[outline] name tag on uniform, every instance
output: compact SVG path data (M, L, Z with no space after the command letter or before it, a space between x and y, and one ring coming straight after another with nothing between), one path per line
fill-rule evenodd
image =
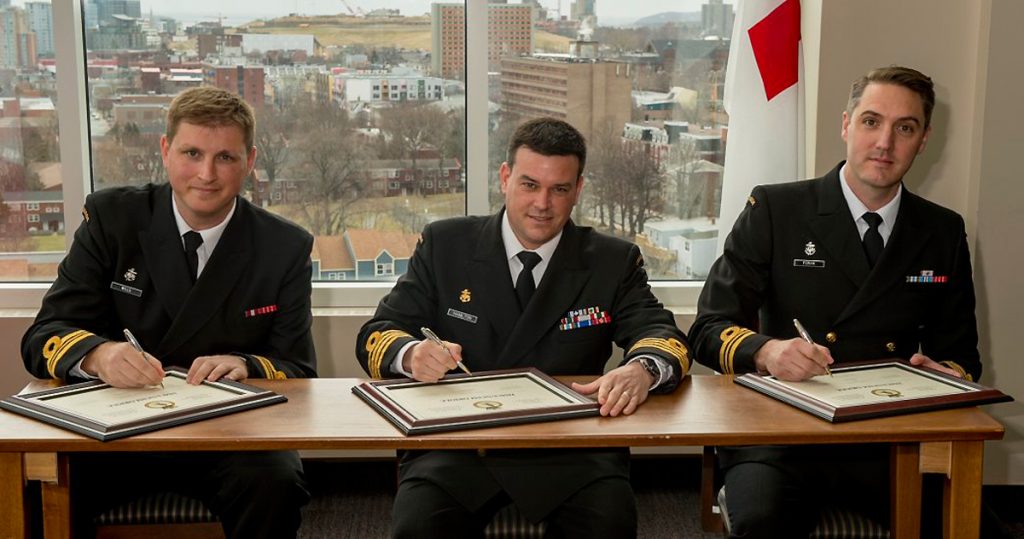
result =
M478 320L477 316L467 313L453 309L449 308L447 311L447 315L473 324L476 324Z
M794 267L819 268L825 268L825 261L818 259L794 259L793 262Z
M143 290L120 283L112 281L110 285L110 288L115 291L128 294L137 297L141 297Z

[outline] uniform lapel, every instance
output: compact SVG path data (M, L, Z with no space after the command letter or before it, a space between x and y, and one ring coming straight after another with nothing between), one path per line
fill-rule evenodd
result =
M171 193L169 184L155 190L153 197L153 214L149 230L139 232L140 246L159 301L169 317L173 320L180 311L191 286L184 250L171 207Z
M562 236L532 299L515 326L499 358L499 363L502 367L515 365L534 348L536 344L558 321L564 315L587 281L590 275L581 261L580 248L580 235L571 220L564 227Z
M818 239L821 246L827 251L838 266L857 287L861 287L867 278L870 270L857 229L841 189L839 174L842 164L840 164L825 176L817 185L818 195L818 204L817 215L808 220L813 234Z
M250 266L250 259L252 255L251 209L244 200L236 196L236 209L231 221L225 229L202 273L185 298L180 311L159 346L159 350L165 354L169 354L191 338L218 311L243 274ZM227 316L243 316L240 306L238 313L227 313Z
M900 282L899 276L907 275L908 269L915 260L919 260L921 252L926 248L931 231L923 225L925 221L920 212L922 207L921 200L904 188L896 221L889 239L875 267L857 293L851 300L839 317L837 323L855 314L860 310L890 291L892 285Z
M519 315L517 301L512 283L501 233L502 211L487 220L477 241L476 250L469 266L469 279L472 285L471 289L476 291L486 313L486 317L498 338L497 342L506 342Z

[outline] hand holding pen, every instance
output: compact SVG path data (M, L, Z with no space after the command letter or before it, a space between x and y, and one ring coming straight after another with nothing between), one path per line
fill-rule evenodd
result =
M138 341L130 331L129 329L125 328L123 332L127 340L132 346L142 357L143 361L149 362L146 354L142 347ZM161 378L161 380L158 384L160 388L164 388L164 385ZM162 371L160 375L163 375Z
M798 319L794 318L793 323L797 331L801 338L809 344L813 346L816 344L812 339L807 331L799 321ZM829 368L827 364L823 366L827 375L832 376L831 370Z
M421 327L421 332L430 340L442 348L452 359L456 361L456 365L467 374L472 375L471 371L460 361L456 359L454 355L444 342L430 329L426 327Z

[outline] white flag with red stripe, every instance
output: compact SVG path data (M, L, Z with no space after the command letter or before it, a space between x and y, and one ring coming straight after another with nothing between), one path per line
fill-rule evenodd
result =
M724 90L724 104L729 120L719 222L719 253L752 188L759 184L793 181L804 177L803 64L800 37L800 0L738 0Z

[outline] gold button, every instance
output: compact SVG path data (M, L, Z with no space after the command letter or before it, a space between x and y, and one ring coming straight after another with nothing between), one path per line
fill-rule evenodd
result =
M893 342L887 342L885 346L887 351L890 352L894 352L896 349L896 344Z
M833 332L828 332L826 335L826 341L831 344L833 344L838 340L838 336L837 333Z

